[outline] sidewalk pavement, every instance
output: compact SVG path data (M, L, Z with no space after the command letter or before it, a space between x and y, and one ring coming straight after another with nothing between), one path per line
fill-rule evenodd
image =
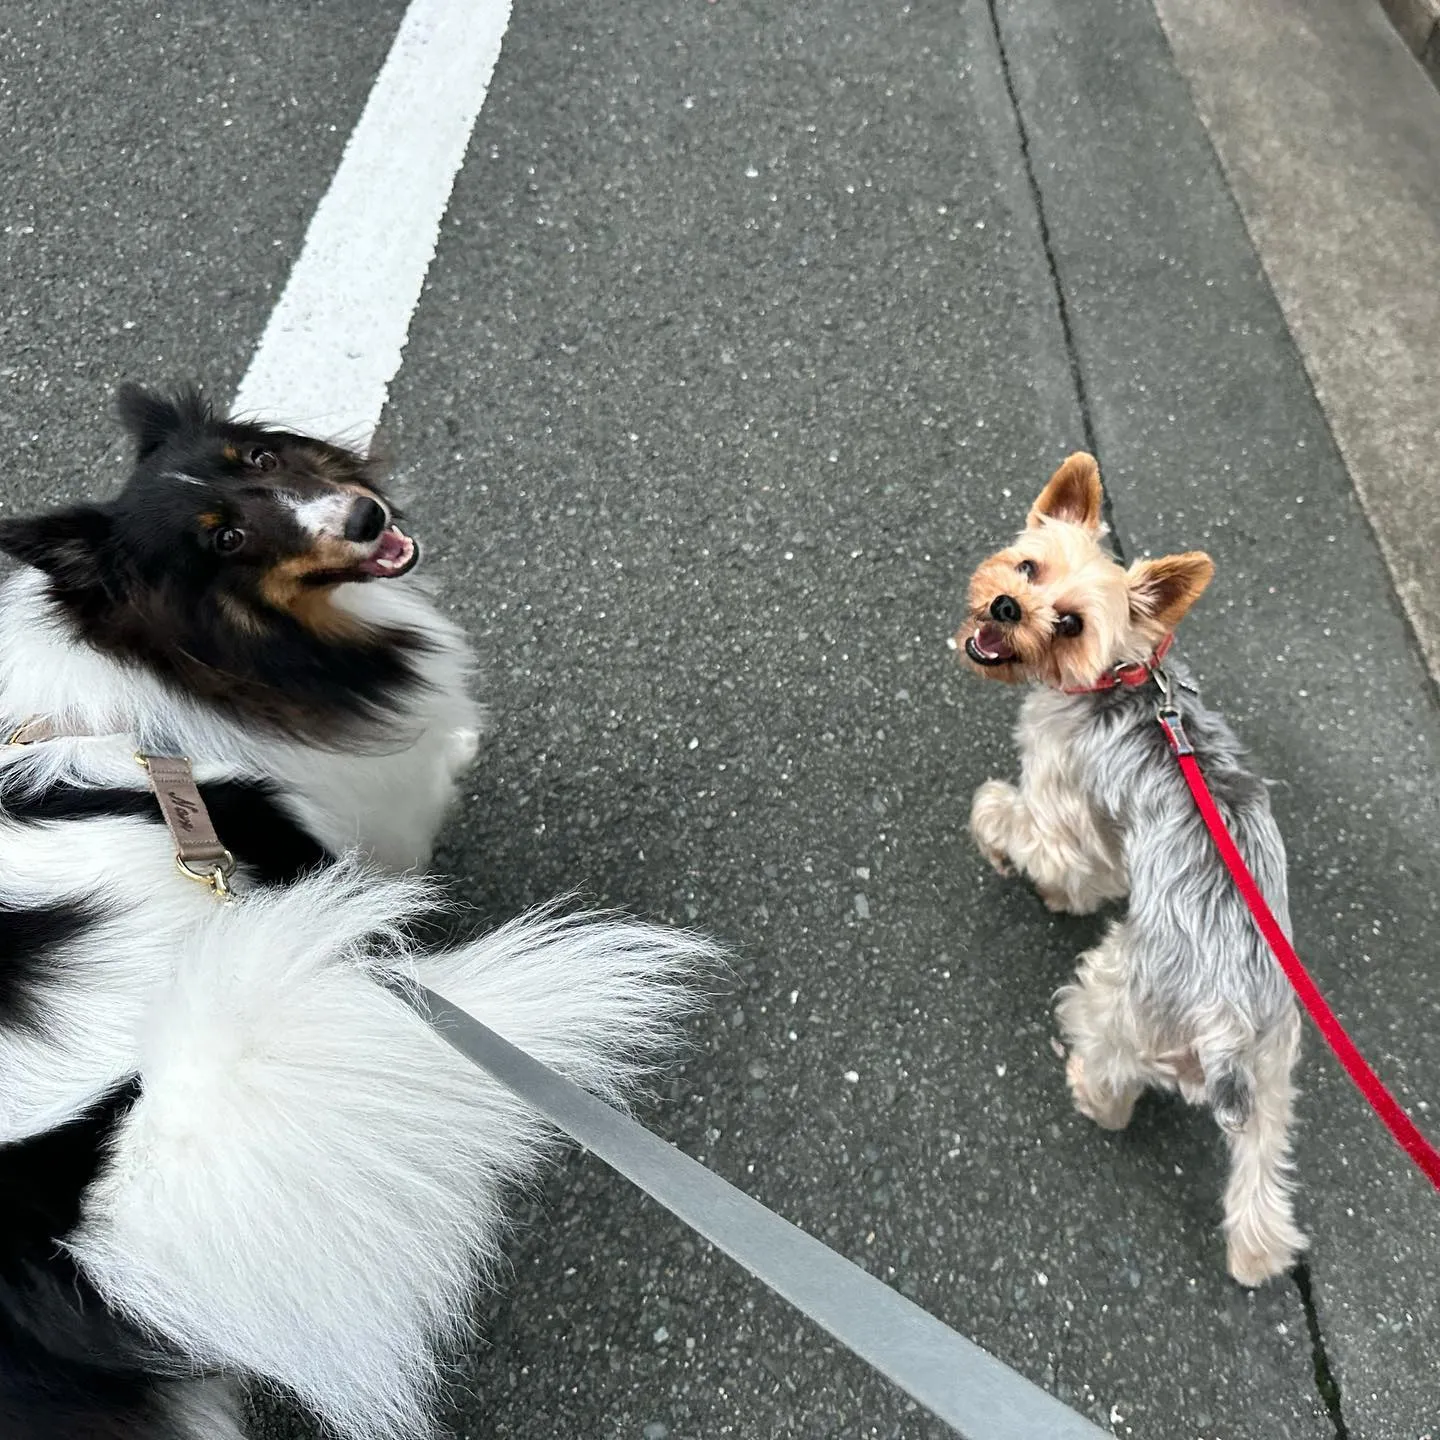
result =
M1184 656L1253 747L1289 839L1299 948L1369 1055L1432 1134L1440 1127L1434 937L1440 936L1440 713L1384 553L1416 618L1425 614L1425 511L1378 505L1384 434L1364 464L1322 341L1346 329L1303 285L1316 272L1390 325L1394 299L1369 290L1391 214L1420 213L1423 171L1375 221L1377 243L1315 272L1329 236L1364 239L1345 203L1265 227L1265 129L1282 156L1374 146L1388 73L1367 48L1341 83L1318 67L1301 136L1236 97L1286 79L1279 50L1260 47L1261 80L1201 27L1162 0L1182 74L1149 0L740 0L607 6L519 0L415 322L386 423L433 581L481 648L498 725L440 857L461 892L495 918L567 889L714 932L737 949L736 976L647 1116L664 1134L1111 1429L1138 1440L1411 1440L1438 1433L1440 1207L1314 1040L1301 1071L1300 1212L1314 1243L1305 1278L1245 1294L1226 1279L1217 1227L1223 1145L1204 1116L1155 1100L1117 1137L1073 1114L1050 1041L1049 1001L1098 923L1052 917L1026 888L993 876L963 833L970 793L986 776L1012 773L1015 696L963 674L945 647L973 561L1010 530L1057 459L1093 440L1129 552L1207 547L1219 576L1181 635ZM98 419L100 390L122 374L235 381L398 20L399 6L289 10L237 0L224 24L182 15L158 65L152 8L47 0L0 22L0 97L19 139L0 159L10 209L0 248L15 303L5 315L7 507L89 491L120 459ZM588 1158L575 1156L523 1206L504 1291L481 1302L482 1344L457 1369L457 1430L478 1440L939 1437L940 1429ZM306 1427L270 1411L263 1434L289 1440ZM1299 37L1332 0L1289 12Z
M499 658L502 733L448 858L497 914L584 875L601 895L711 928L741 947L740 979L654 1121L680 1143L1124 1436L1420 1437L1435 1416L1436 1203L1313 1042L1303 1075L1302 1210L1315 1242L1307 1279L1246 1297L1224 1279L1215 1229L1222 1146L1204 1118L1157 1102L1116 1140L1071 1115L1049 1041L1048 998L1096 926L1052 919L1024 889L991 877L963 835L973 785L1010 768L1014 698L974 684L942 652L972 559L1014 525L1052 461L1093 433L1130 551L1206 546L1220 576L1182 638L1187 656L1254 747L1291 841L1298 934L1326 989L1408 1105L1440 1102L1425 936L1438 933L1434 694L1376 543L1183 79L1145 0L800 9L754 6L583 16L543 0L518 12L394 398L395 445L451 535L440 564L461 615ZM516 1284L487 1311L492 1337L466 1410L478 1435L933 1435L935 1428L607 1176L577 1161L516 1247Z

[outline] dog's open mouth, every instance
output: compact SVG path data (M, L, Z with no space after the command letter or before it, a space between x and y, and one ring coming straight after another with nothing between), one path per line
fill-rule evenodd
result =
M359 572L368 576L385 579L398 577L405 574L414 567L419 557L419 548L415 542L392 524L381 533L372 555L357 566Z
M965 653L972 661L983 666L996 666L1013 662L1017 657L1002 627L994 623L986 622L980 625L976 631L964 640Z

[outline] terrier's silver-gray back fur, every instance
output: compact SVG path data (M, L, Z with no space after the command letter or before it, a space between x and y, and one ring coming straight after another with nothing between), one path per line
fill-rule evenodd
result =
M1149 684L1075 695L1042 686L1029 692L1016 731L1023 761L1020 786L990 780L975 793L970 827L981 850L1002 870L1013 864L1031 877L1050 908L1082 914L1128 896L1128 911L1081 960L1076 978L1057 996L1057 1017L1069 1049L1067 1075L1078 1109L1107 1128L1121 1128L1145 1086L1167 1087L1212 1110L1230 1145L1232 1162L1225 1217L1231 1273L1251 1285L1285 1270L1306 1243L1290 1216L1288 1135L1293 1097L1290 1076L1298 1053L1299 1014L1292 992L1220 857L1156 719L1157 687ZM1264 782L1249 768L1231 727L1190 689L1177 685L1174 699L1218 806L1276 916L1289 933L1285 853ZM1172 666L1174 680L1189 682L1184 668Z
M1228 1009L1239 1030L1265 1032L1294 1020L1294 994L1223 863L1156 719L1156 688L1148 685L1055 699L1085 717L1072 733L1082 787L1119 827L1129 885L1128 925L1134 947L1132 982L1136 999L1151 1008L1156 1031L1173 1031L1179 1044L1215 1028L1219 1009ZM1210 789L1241 854L1287 935L1291 934L1284 842L1274 821L1266 783L1249 768L1241 744L1226 721L1189 688L1189 674L1172 663L1176 704Z

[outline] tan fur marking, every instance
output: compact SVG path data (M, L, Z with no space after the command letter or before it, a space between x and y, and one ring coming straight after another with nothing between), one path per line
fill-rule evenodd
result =
M318 636L333 639L353 639L362 635L365 628L355 617L333 603L334 587L308 586L298 592L288 611L298 623Z
M264 633L265 627L260 617L243 602L222 591L219 596L219 604L231 622L237 629L252 635Z
M265 573L260 585L261 594L267 604L287 614L317 635L333 638L356 635L361 628L356 619L333 604L333 584L307 584L307 577L315 573L348 568L353 564L353 553L345 542L330 543L323 540L307 554L280 562Z

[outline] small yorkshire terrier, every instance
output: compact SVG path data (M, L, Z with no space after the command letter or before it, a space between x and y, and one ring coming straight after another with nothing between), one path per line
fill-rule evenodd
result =
M1067 1079L1077 1108L1105 1129L1122 1129L1146 1086L1177 1090L1190 1103L1208 1105L1225 1135L1232 1160L1223 1202L1229 1273L1251 1287L1287 1271L1306 1244L1292 1216L1289 1137L1301 1024L1296 1000L1217 853L1157 721L1159 663L1178 624L1211 580L1214 563L1199 551L1122 566L1105 550L1101 480L1095 459L1081 452L1067 459L1039 495L1016 542L984 561L970 582L970 618L954 643L983 676L1036 685L1023 703L1016 734L1022 757L1020 785L990 779L975 792L969 828L979 848L1001 874L1022 870L1050 909L1083 915L1128 896L1128 910L1080 960L1075 981L1058 991L1056 1017L1068 1047ZM1202 704L1173 665L1171 699L1239 848L1280 922L1289 931L1285 853L1263 781L1247 769L1239 743L1225 721Z

